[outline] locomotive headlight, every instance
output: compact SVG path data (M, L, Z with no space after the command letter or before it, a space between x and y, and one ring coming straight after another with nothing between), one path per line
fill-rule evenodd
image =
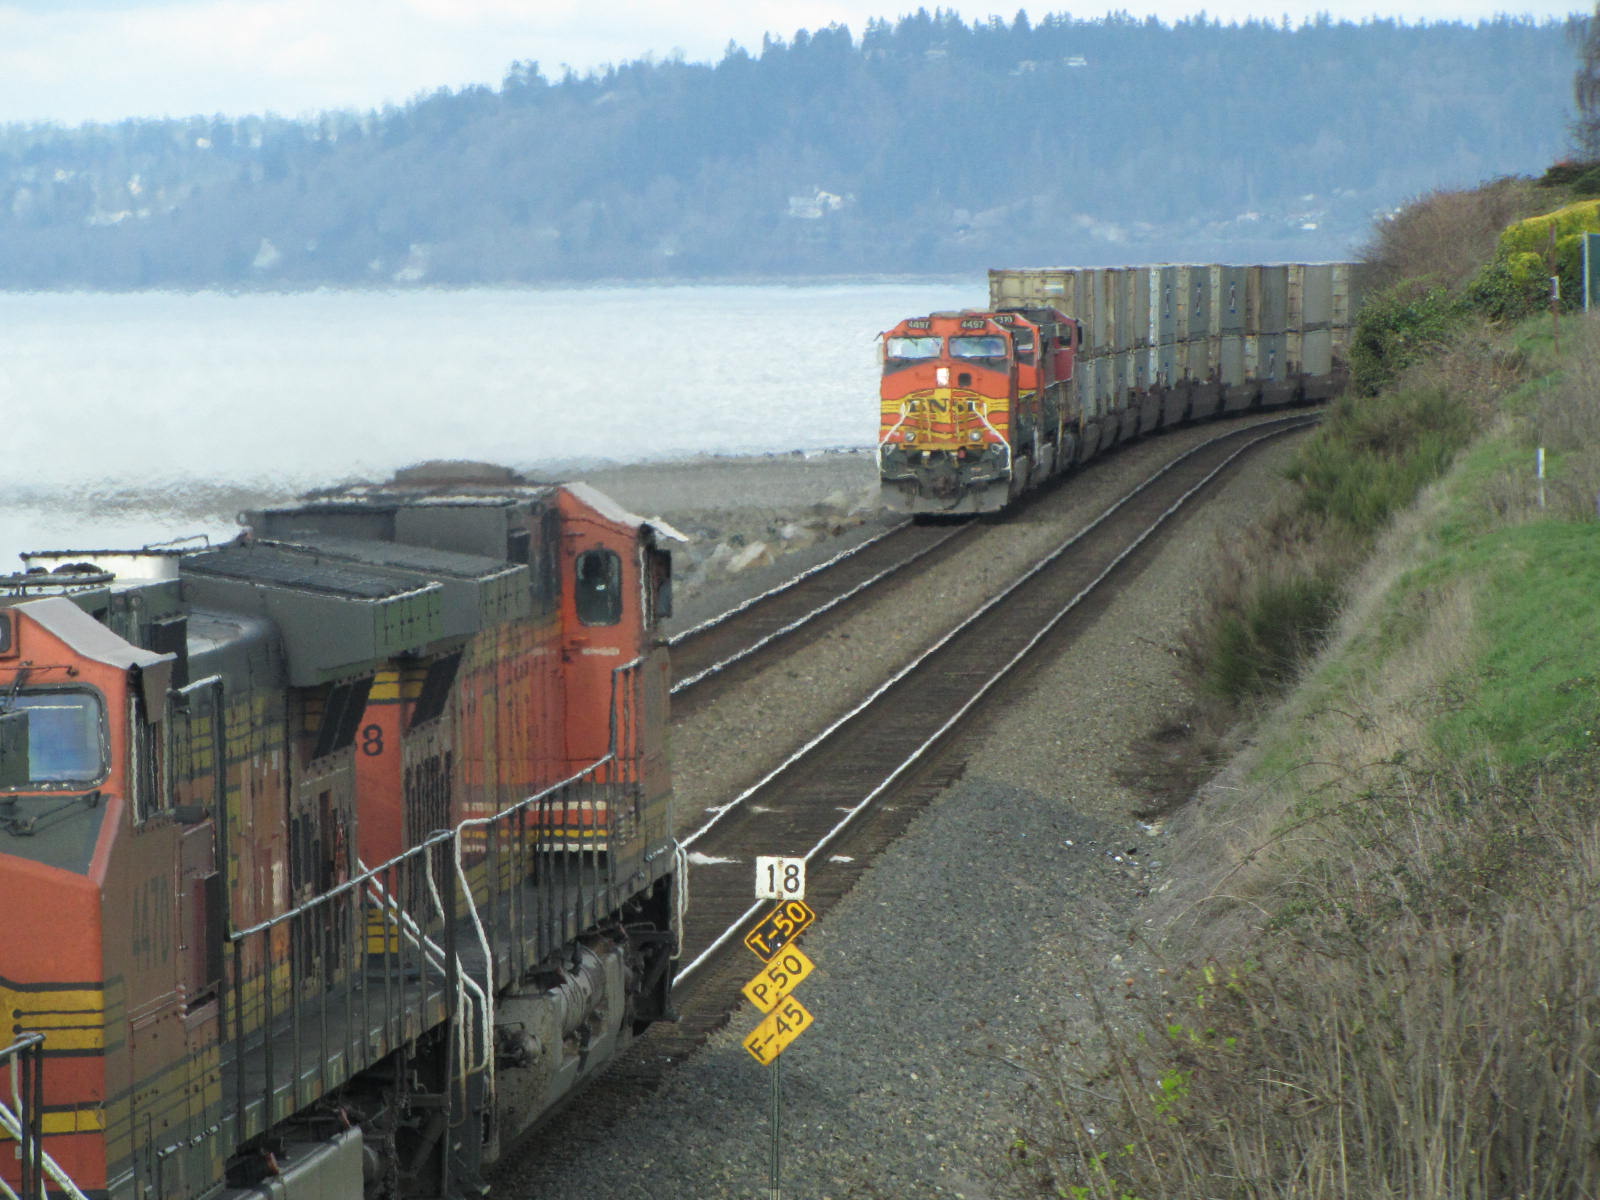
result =
M915 430L914 432L909 430L904 433L904 440L908 443L914 442L916 438Z
M949 386L950 378L950 368L941 366L936 369L935 376L936 386L945 387Z
M969 432L969 440L973 442L978 442L981 438L981 434L975 430Z

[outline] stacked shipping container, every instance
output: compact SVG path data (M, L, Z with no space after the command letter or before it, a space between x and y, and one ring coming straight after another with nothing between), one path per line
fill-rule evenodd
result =
M1115 440L1184 419L1203 419L1219 412L1332 396L1341 386L1353 312L1352 263L1245 265L1177 264L1116 268L991 269L990 308L1048 304L1081 321L1085 333L1078 364L1080 396L1089 421L1116 414L1105 435Z

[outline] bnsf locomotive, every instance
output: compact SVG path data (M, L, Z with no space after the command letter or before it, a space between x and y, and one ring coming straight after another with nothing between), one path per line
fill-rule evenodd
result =
M43 1036L38 1098L20 1122L43 1152L49 1193L109 1198L471 1196L500 1150L668 1007L680 904L664 740L669 678L655 631L671 600L665 528L633 517L583 485L532 486L510 477L449 482L425 473L246 514L247 534L220 548L25 556L31 570L0 587L0 949L0 1044ZM4 1154L0 1176L14 1187L25 1165ZM17 1136L9 1087L0 1108Z
M906 319L882 335L879 452L881 491L887 506L915 513L973 513L1000 510L1026 489L1127 439L1187 421L1330 396L1344 385L1343 355L1353 308L1350 265L1333 263L1243 267L1201 266L990 271L990 308Z

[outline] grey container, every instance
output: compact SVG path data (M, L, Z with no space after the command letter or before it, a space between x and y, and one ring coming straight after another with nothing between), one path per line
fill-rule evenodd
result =
M1222 334L1218 340L1218 368L1220 382L1229 387L1238 387L1246 380L1244 356L1244 338L1238 334Z
M1130 309L1131 280L1136 271L1130 268L1114 268L1103 271L1103 275L1111 329L1111 345L1119 354L1132 348L1138 324Z
M1036 269L991 269L989 275L990 308L995 309L1013 306L1029 306L1039 304L1050 304L1073 316L1073 281L1076 271L1060 268Z
M1248 378L1260 383L1275 383L1283 381L1286 367L1284 356L1285 351L1284 334L1247 335L1245 339L1245 358Z
M1288 264L1288 309L1286 330L1301 331L1330 328L1334 305L1333 273L1332 264Z
M1100 358L1080 358L1077 363L1075 373L1075 381L1084 416L1091 419L1099 415L1101 410L1099 393L1097 389L1097 379L1100 369Z
M1133 267L1123 270L1119 303L1121 313L1120 324L1125 337L1125 345L1131 349L1147 347L1154 343L1151 306L1151 270L1146 267Z
M1248 267L1246 332L1258 335L1282 334L1288 327L1288 265L1280 265Z
M1202 336L1190 340L1183 344L1184 377L1191 382L1205 382L1211 380L1218 353L1218 344L1220 340Z
M1082 290L1086 293L1084 307L1085 317L1091 331L1089 336L1098 353L1113 351L1117 346L1114 323L1115 307L1111 277L1113 273L1111 269L1089 269L1082 273L1087 287Z
M1245 329L1248 289L1248 268L1240 266L1219 266L1216 270L1216 282L1213 299L1213 325L1217 333L1223 335L1243 333Z
M1333 340L1334 334L1331 329L1310 330L1303 334L1302 351L1302 369L1307 375L1319 376L1331 373L1333 365Z
M1183 372L1182 347L1177 343L1167 342L1154 349L1158 367L1155 382L1157 386L1171 387L1181 380Z
M1206 339L1210 334L1211 293L1212 287L1211 267L1204 265L1193 265L1180 268L1183 285L1183 336L1185 340Z
M1169 345L1179 340L1180 324L1182 313L1181 283L1179 277L1180 268L1175 265L1164 265L1153 269L1153 304L1155 315L1155 341L1160 344Z

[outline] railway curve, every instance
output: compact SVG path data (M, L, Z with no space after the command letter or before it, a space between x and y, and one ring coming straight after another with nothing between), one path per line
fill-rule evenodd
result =
M608 1127L619 1118L619 1111L635 1105L624 1094L653 1088L708 1035L725 1024L738 1003L737 988L751 972L752 962L740 954L707 959L693 968L679 994L679 1007L684 1019L676 1027L658 1027L633 1053L612 1069L619 1086L608 1090L605 1081L576 1102L574 1111L535 1139L549 1147L597 1126ZM822 912L852 886L876 848L886 844L908 825L922 803L937 795L959 774L961 764L935 761L902 775L894 803L869 808L860 823L825 850L846 861L833 863L812 877L810 896ZM751 871L748 862L729 872L738 879L730 894L730 908L747 906ZM696 869L698 891L691 899L691 910L706 910L715 902L715 891L708 884L709 866ZM704 838L695 843L704 859L723 857L719 848ZM1157 516L1167 508L1148 493L1142 503ZM760 852L790 852L788 847L762 844ZM731 814L717 824L732 829L735 819ZM1237 441L1241 435L1231 432L1216 441ZM704 932L694 932L690 939L710 940ZM1131 511L1136 506L1130 500L1118 507ZM1286 424L1305 424L1304 415Z

